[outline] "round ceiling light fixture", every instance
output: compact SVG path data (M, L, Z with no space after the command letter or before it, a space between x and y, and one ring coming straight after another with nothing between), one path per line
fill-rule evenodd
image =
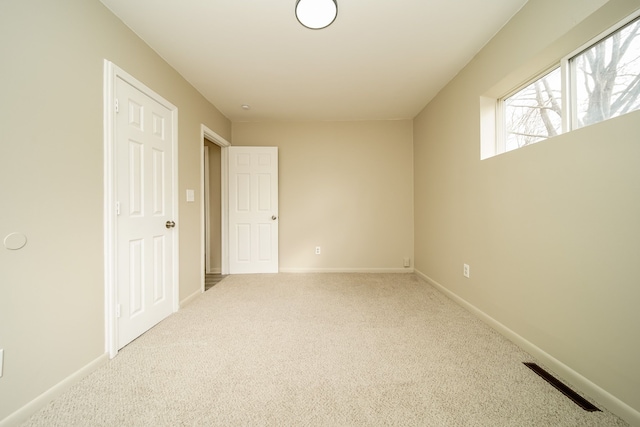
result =
M338 7L337 6L337 0L297 0L295 9L295 13L298 20L302 25L310 29L322 29L327 27L333 23L337 16Z

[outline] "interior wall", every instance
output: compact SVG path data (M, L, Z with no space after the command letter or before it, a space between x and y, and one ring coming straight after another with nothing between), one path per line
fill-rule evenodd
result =
M503 325L612 396L638 420L640 408L639 332L640 318L640 286L633 267L640 258L640 176L639 111L575 131L521 149L480 161L480 99L506 82L525 81L640 7L640 1L613 0L601 2L551 1L530 1L415 120L414 138L416 270ZM463 277L463 263L470 264L470 279Z
M0 52L3 60L0 69L0 145L0 197L1 203L0 240L12 232L24 233L29 241L23 249L11 251L0 245L0 348L4 349L4 371L0 381L0 421L71 375L105 355L104 316L103 211L103 60L109 59L179 108L179 171L180 299L200 291L200 201L186 204L185 189L195 189L199 195L200 181L199 168L202 124L226 138L230 138L230 122L97 0L22 0L0 2Z
M210 252L208 255L210 262L211 272L216 273L220 273L221 269L221 165L221 150L219 146L209 141L205 140L205 144L209 149L209 212L210 228L209 232L210 244Z
M408 120L393 121L351 122L278 122L232 123L233 146L279 146L279 258L281 271L313 271L340 270L403 271L403 257L409 257L413 263L413 217L412 122ZM321 255L314 255L315 246L321 246Z

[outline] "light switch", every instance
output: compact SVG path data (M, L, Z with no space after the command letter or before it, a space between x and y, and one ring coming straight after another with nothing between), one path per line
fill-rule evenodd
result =
M195 200L195 191L192 189L187 189L186 192L186 201L189 202L194 202Z

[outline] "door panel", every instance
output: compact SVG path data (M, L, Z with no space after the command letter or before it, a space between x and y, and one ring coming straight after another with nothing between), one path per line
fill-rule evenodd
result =
M152 173L153 177L152 181L153 185L152 197L153 195L153 214L157 216L160 215L160 216L164 215L164 211L166 203L166 190L164 177L166 173L165 168L166 162L165 157L165 153L156 148L152 148L153 169Z
M173 274L175 238L173 229L166 228L166 222L174 220L173 191L173 152L174 148L172 111L157 101L118 77L116 83L116 96L120 110L116 115L116 199L120 207L116 222L117 256L117 302L121 310L117 326L118 350L146 331L173 312Z
M166 256L166 240L165 236L155 236L153 243L154 252L153 255L154 259L153 263L154 267L153 276L153 301L155 305L163 301L166 297L167 293L165 275L166 277L166 268L165 264Z
M129 300L130 301L129 314L131 318L135 317L139 313L143 312L144 294L143 282L144 262L144 240L130 240L129 243Z
M229 147L229 263L230 273L278 273L278 156L277 147Z

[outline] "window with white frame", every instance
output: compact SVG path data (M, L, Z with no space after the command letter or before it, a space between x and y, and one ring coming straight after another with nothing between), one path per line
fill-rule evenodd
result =
M629 18L598 39L565 58L555 67L517 90L498 100L498 127L496 154L509 151L544 140L562 133L640 109L640 19L637 12L634 17Z
M503 99L504 123L505 128L504 145L499 151L510 151L548 138L562 133L562 99L561 68L557 67L513 94Z
M640 19L637 19L570 59L570 69L572 84L572 105L573 109L572 128L577 128L592 124L636 110L640 108Z

